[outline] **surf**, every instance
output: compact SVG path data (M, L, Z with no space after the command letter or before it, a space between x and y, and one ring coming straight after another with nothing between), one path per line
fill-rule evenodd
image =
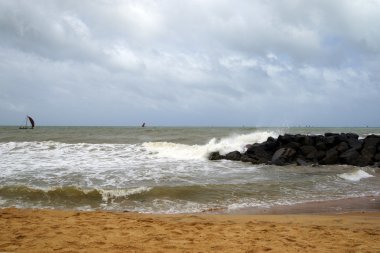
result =
M243 152L247 144L259 143L266 141L268 137L273 136L277 137L280 133L272 131L258 131L253 133L245 134L232 134L229 136L221 138L211 138L206 144L202 145L190 145L178 143L168 142L146 142L142 144L143 147L157 157L178 159L189 160L203 160L207 159L209 153L213 152L218 151L222 154L237 150L238 151Z

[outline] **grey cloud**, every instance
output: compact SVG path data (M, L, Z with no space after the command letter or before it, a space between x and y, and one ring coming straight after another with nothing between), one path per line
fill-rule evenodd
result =
M380 124L380 117L371 115L379 105L378 98L380 94L379 54L380 34L375 25L380 21L380 4L376 1L226 1L90 1L0 1L0 79L0 113L6 124L11 124L16 118L11 114L38 113L44 124L134 124L146 115L156 124L243 125L268 124L272 125L295 124L340 124L355 125ZM57 111L66 116L59 119L54 117Z

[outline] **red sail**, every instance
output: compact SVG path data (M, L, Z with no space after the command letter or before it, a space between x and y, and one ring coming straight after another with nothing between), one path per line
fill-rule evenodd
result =
M29 116L27 116L31 124L32 128L34 128L35 124L34 120Z

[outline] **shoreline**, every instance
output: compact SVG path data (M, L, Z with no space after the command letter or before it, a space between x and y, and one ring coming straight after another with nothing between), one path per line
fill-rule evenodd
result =
M225 210L213 212L210 213L230 214L257 215L265 214L272 215L284 215L293 214L297 215L308 214L328 214L359 213L380 212L380 196L364 196L362 197L354 197L342 199L306 202L287 205L275 205L267 208L261 207L254 207L242 208L234 210Z
M380 252L380 212L374 212L335 214L296 214L268 215L258 214L254 215L240 214L175 214L171 215L155 214L122 213L117 212L29 209L8 208L0 210L0 252L177 252L307 252Z

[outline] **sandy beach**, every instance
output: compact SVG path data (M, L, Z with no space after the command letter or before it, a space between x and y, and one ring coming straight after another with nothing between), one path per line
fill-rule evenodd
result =
M0 252L380 252L380 212L351 213L347 214L271 215L212 215L208 214L186 215L152 215L132 213L102 212L98 211L88 212L9 208L0 210Z

